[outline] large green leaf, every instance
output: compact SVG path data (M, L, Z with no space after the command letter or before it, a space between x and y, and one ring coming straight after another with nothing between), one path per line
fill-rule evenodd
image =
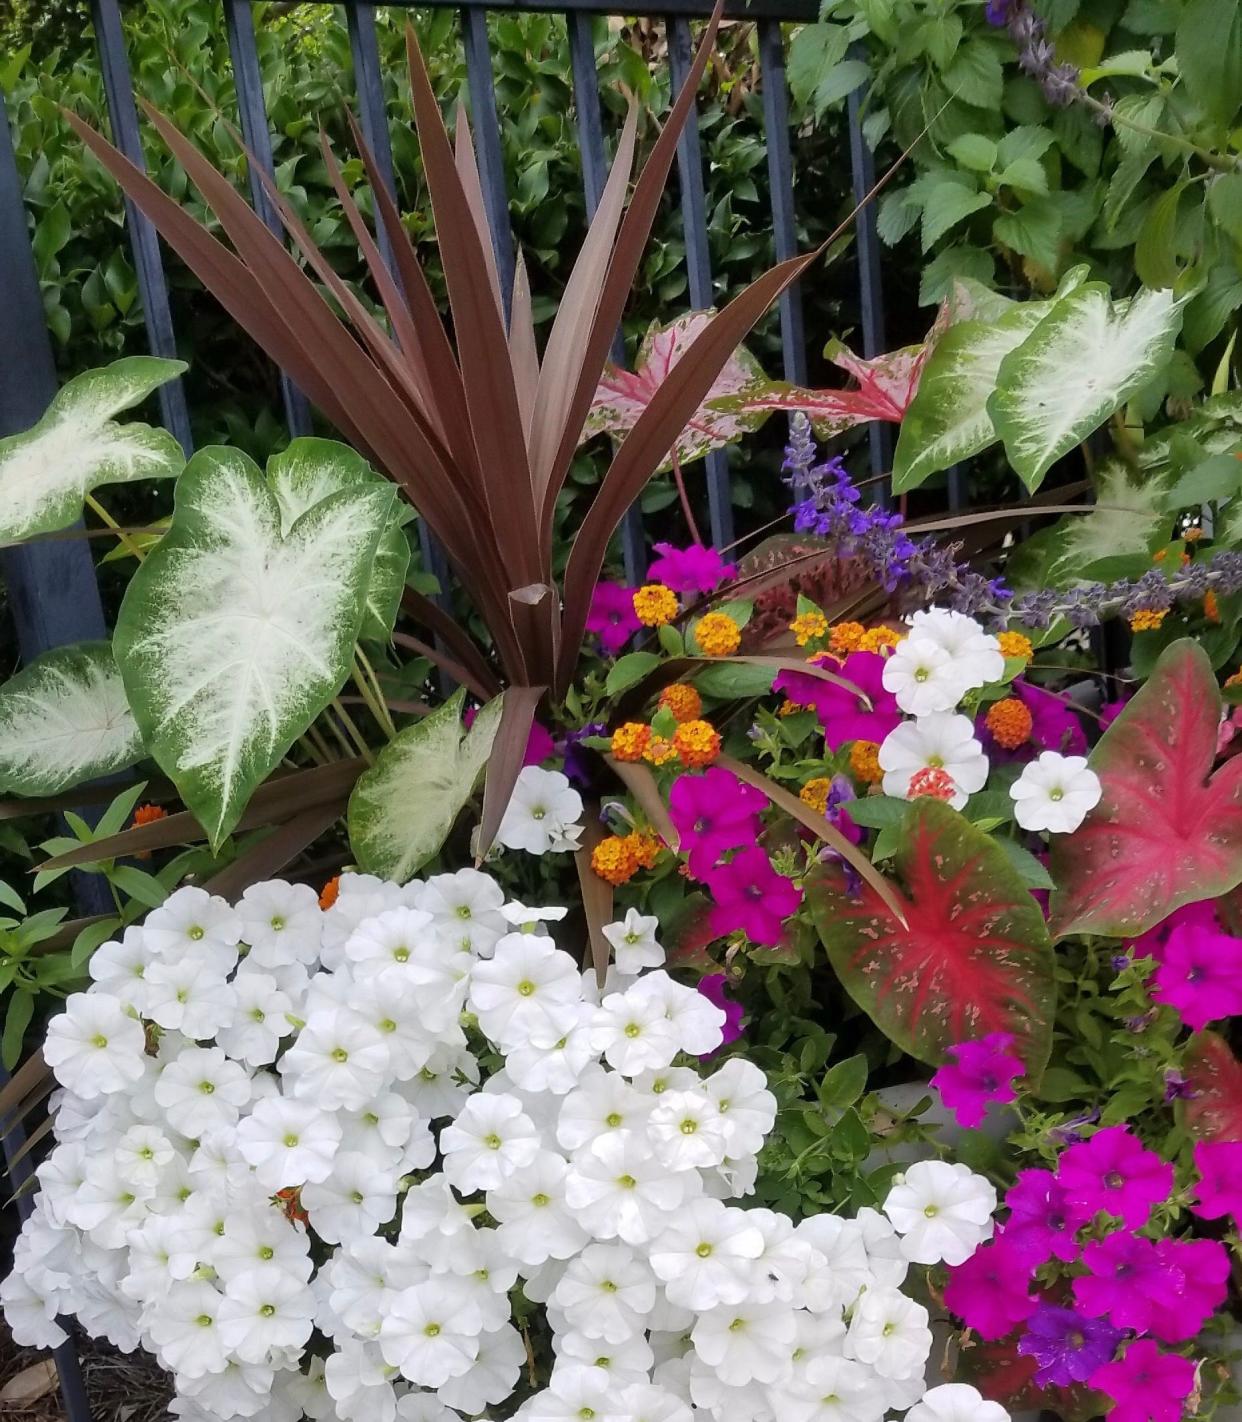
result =
M266 474L280 506L283 536L287 534L294 522L320 502L344 490L378 485L387 487L387 483L358 452L336 441L307 437L293 440L284 452L269 459ZM380 539L368 585L360 637L383 641L389 639L396 617L410 559L410 549L402 525L414 511L399 500Z
M1127 302L1112 303L1106 284L1089 282L1057 300L1052 309L1024 341L1001 360L996 389L986 406L1012 465L1031 491L1037 488L1052 465L1083 440L1164 367L1171 354L1182 316L1182 306L1169 289L1141 291Z
M257 467L238 451L213 446L196 453L178 483L171 529L132 578L118 618L113 647L146 747L174 782L216 848L235 824L252 792L337 692L348 675L375 550L391 515L396 491L380 484L347 488L316 503L283 533L279 502Z
M477 785L497 734L503 697L498 696L486 703L468 731L462 726L463 689L441 707L402 731L378 756L375 765L358 779L349 803L348 822L351 846L361 869L400 882L407 880L438 852Z
M81 516L84 497L99 485L176 476L186 463L180 445L169 433L138 422L117 424L114 415L137 404L186 369L184 362L147 357L130 357L73 378L59 391L41 419L31 429L0 441L0 541L15 541L69 526Z
M130 709L110 645L105 641L91 641L52 649L0 687L0 790L30 796L56 794L85 781L126 768L141 758L143 749L138 727Z

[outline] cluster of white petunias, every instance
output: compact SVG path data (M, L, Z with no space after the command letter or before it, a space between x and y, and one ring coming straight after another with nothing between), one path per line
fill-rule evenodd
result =
M927 792L919 773L938 770L948 777L945 793L952 808L959 809L987 782L991 765L971 719L956 710L967 693L1001 680L1006 666L998 641L969 616L949 610L934 608L913 613L909 633L886 660L882 683L910 719L891 730L879 749L884 794L900 799ZM1016 821L1023 830L1072 833L1101 798L1100 782L1084 758L1045 751L1024 769L1010 789Z
M896 1409L915 1422L1003 1422L1004 1414L966 1387L926 1389L928 1312L901 1289L911 1262L961 1262L991 1233L995 1191L961 1164L913 1165L879 1211L803 1220L725 1202L749 1194L777 1105L760 1070L740 1057L698 1062L721 1044L722 1012L665 972L654 919L633 912L607 930L618 960L605 993L546 929L565 914L509 902L490 876L467 869L400 886L346 874L334 906L322 913L310 888L275 881L248 890L237 908L187 887L92 958L93 985L51 1022L44 1052L59 1081L54 1149L38 1171L40 1189L0 1300L19 1343L56 1345L64 1315L125 1350L146 1347L175 1378L174 1413L188 1422L228 1419L453 1422L463 1416L566 1422L874 1422Z

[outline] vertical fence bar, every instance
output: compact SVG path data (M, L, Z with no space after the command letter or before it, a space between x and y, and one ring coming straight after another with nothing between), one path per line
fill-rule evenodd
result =
M115 146L139 168L146 170L127 53L117 0L91 0L91 11ZM146 217L126 197L125 208L130 244L143 306L149 348L154 355L175 359L177 351L157 233ZM163 423L189 455L192 451L190 424L182 382L178 379L161 385L158 395Z
M690 300L695 308L702 309L715 305L707 235L706 203L703 180L701 147L696 110L692 105L678 142L677 155ZM734 542L734 527L728 463L724 450L715 450L706 456L706 475L712 543L720 549ZM692 62L693 46L689 23L686 18L673 16L668 21L667 34L672 92L675 98L686 82Z
M775 251L777 262L794 257L798 252L784 44L780 21L760 19L758 26L762 95ZM794 283L781 295L779 304L784 373L786 380L796 384L806 384L807 364L800 283Z
M228 43L233 66L235 87L243 137L259 168L274 180L275 172L269 122L267 117L250 0L223 0ZM282 369L279 378L290 437L304 436L311 432L310 410L306 398ZM250 164L249 183L254 208L268 229L279 239L283 240L284 230L278 211L255 166Z
M582 161L585 206L588 223L594 217L606 182L608 167L604 147L591 15L580 11L566 11L566 21L569 41L576 122ZM627 511L621 526L622 552L627 582L637 583L643 580L646 566L646 551L640 503L636 501ZM612 344L612 358L616 364L623 365L625 358L623 335L619 329Z
M486 213L492 238L506 319L511 305L515 261L492 66L487 32L486 9L479 5L466 5L461 12L462 30L473 121L473 133Z
M868 202L855 219L855 237L857 257L863 356L870 358L881 353L885 345L883 292L878 231L876 227L874 202ZM875 183L874 159L861 128L861 89L855 89L848 98L848 123L853 191L856 203L861 203ZM877 476L891 469L892 445L891 431L886 422L872 421L868 428L871 475ZM889 483L886 479L875 485L875 502L886 506L889 499Z

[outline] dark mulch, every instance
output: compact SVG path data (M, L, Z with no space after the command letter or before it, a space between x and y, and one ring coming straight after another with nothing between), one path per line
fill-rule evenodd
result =
M77 1349L89 1403L92 1422L170 1422L166 1406L171 1397L170 1380L149 1355L141 1351L126 1355L97 1340L78 1338ZM0 1418L7 1422L64 1422L66 1415L56 1388L27 1405L0 1401ZM0 1388L49 1354L17 1347L0 1321Z

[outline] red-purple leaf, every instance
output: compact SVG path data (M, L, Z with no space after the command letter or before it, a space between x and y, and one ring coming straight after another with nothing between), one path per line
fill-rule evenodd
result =
M1121 937L1138 936L1184 904L1220 896L1242 882L1242 759L1231 760L1213 774L1221 699L1207 654L1193 641L1183 638L1166 649L1148 681L1109 728L1089 758L1104 791L1099 804L1075 833L1055 839L1051 873L1059 888L1052 901L1051 925L1055 936L1086 932Z
M852 885L840 865L817 870L807 888L813 918L836 974L855 1001L898 1046L921 1061L939 1065L951 1045L993 1032L1012 1032L1030 1076L1037 1079L1048 1059L1055 999L1053 950L1040 910L996 842L942 802L920 799L909 810L896 863L900 884L890 882L910 926L904 926L868 884Z
M1242 1141L1242 1066L1225 1040L1215 1032L1203 1031L1191 1044L1184 1062L1186 1080L1195 1095L1186 1101L1184 1116L1186 1127L1193 1136L1207 1141Z

